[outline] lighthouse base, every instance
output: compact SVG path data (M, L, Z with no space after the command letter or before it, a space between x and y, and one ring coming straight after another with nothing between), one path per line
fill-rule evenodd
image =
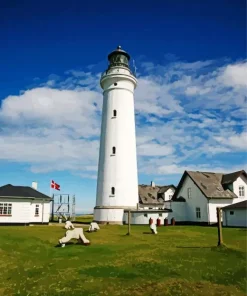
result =
M103 208L95 208L94 211L94 219L93 221L98 223L99 224L112 224L121 225L123 224L124 216L124 209L115 209L109 208L111 209Z

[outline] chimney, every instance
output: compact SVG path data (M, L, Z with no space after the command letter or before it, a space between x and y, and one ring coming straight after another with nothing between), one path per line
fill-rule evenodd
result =
M152 180L151 182L151 186L154 187L155 187L155 184Z
M38 183L36 182L32 182L32 188L36 190L37 190Z

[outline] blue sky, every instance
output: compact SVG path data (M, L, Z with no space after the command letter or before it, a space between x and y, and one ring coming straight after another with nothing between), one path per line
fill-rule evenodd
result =
M158 184L177 184L184 169L227 172L246 168L246 113L247 71L245 39L245 1L238 0L232 1L211 0L207 1L157 1L153 2L127 1L49 1L2 1L0 5L1 66L0 79L0 186L10 183L14 185L30 185L32 181L37 181L39 190L48 194L50 179L54 180L61 185L62 193L76 194L78 212L93 210L95 198L102 97L99 82L100 73L107 68L107 54L120 44L135 60L138 77L138 87L135 94L136 123L139 183L149 183L152 179Z

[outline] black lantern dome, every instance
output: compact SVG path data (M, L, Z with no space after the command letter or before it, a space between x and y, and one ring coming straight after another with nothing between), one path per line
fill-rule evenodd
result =
M129 69L129 65L130 55L125 51L121 49L121 46L118 46L117 49L110 53L108 56L109 65L108 69L112 67L120 66L125 67Z

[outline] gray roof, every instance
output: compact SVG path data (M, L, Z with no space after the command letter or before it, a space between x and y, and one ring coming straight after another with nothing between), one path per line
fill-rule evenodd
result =
M215 173L199 172L188 171L189 175L199 188L204 194L207 198L236 198L237 196L231 190L227 189L225 190L222 185L221 182L223 174L219 173Z
M230 174L217 173L209 172L189 171L185 171L172 198L174 200L179 198L178 194L182 186L186 176L189 176L192 180L205 196L209 199L219 199L217 198L230 199L237 198L236 194L224 186L226 183L221 183L227 180L227 185L229 184L235 181L242 173L246 174L245 171L237 172ZM229 182L230 179L232 182Z
M157 186L161 188L160 189L158 193L163 193L167 191L168 189L173 188L175 191L176 187L173 185L168 185L164 186Z
M247 200L245 200L243 201L229 205L222 208L222 210L235 209L247 209Z
M36 190L31 187L25 186L14 186L10 184L7 184L7 185L0 187L0 197L19 198L41 199L52 199L52 198Z
M238 171L233 173L223 175L222 180L222 182L220 183L225 184L230 184L234 182L235 181L237 181L235 180L243 174L247 179L247 175L245 171L244 170L240 170L242 171Z
M169 188L173 187L175 190L175 186L173 185L161 186L157 186L153 187L149 185L143 185L143 184L138 186L139 196L139 200L140 204L160 205L162 205L164 204L164 200L161 198L158 199L158 194L166 192Z

